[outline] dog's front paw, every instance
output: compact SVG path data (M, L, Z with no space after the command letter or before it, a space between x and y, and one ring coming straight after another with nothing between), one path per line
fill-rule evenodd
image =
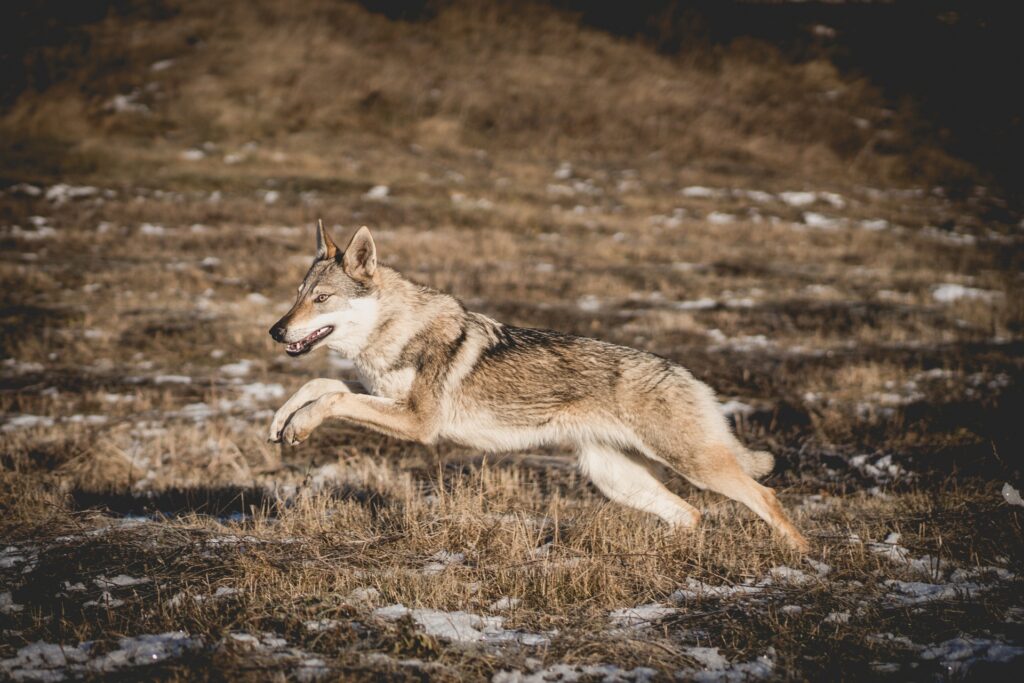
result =
M286 404L277 411L273 419L269 429L268 441L272 443L282 443L283 431L292 413L291 407Z
M279 440L285 443L293 446L305 441L320 423L320 419L316 415L310 405L295 412L281 431Z

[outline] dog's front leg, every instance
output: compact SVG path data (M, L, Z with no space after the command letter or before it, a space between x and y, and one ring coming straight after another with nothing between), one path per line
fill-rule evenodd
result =
M327 378L320 378L309 381L302 387L278 409L272 421L269 431L269 442L280 442L282 438L282 431L290 418L297 410L329 393L349 393L354 390L359 391L363 388L355 384Z
M340 392L328 394L296 411L282 430L282 441L293 445L304 441L325 419L333 418L343 419L400 439L422 442L430 442L430 431L422 413L411 410L406 403L381 397Z

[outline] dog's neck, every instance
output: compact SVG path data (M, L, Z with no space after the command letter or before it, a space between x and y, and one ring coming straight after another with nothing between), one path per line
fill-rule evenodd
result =
M392 269L381 266L378 270L379 279L376 294L378 301L377 323L363 348L353 359L358 370L366 377L378 376L400 365L410 343L428 328L450 330L452 339L460 333L466 311L456 299L446 294L411 282Z

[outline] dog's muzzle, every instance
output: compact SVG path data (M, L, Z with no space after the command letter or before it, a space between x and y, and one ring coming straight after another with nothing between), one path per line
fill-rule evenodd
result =
M322 327L311 333L299 341L291 342L287 342L287 329L279 325L275 325L270 331L270 334L274 340L280 343L286 343L285 351L291 356L300 356L310 351L316 344L330 335L334 330L334 326L328 326Z

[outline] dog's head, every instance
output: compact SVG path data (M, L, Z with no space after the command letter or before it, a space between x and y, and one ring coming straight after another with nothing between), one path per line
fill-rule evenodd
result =
M364 226L357 231L344 251L339 250L324 228L322 222L318 222L316 258L298 289L298 296L291 310L271 328L270 334L275 341L286 344L285 351L292 356L302 355L324 344L348 357L353 357L361 351L376 323L378 310L377 284L379 280L375 245L368 229Z

